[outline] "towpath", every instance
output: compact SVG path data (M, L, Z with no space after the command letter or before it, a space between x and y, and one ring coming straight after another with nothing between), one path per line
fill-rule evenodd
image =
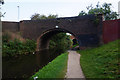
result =
M79 54L75 51L69 50L68 53L69 51L68 60L67 69L66 78L80 78L85 80L85 78L80 65L80 54Z

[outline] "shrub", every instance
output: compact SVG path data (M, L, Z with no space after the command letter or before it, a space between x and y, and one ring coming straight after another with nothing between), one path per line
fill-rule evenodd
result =
M21 54L30 53L35 51L36 47L36 42L33 40L28 40L27 38L26 42L23 42L18 39L14 39L13 41L11 40L8 42L4 41L6 42L3 42L2 47L3 52L2 50L3 55L2 53L2 55L3 57L8 56L15 56Z
M24 48L25 52L29 52L30 53L35 51L36 47L36 42L33 40L31 40L27 39L24 45Z

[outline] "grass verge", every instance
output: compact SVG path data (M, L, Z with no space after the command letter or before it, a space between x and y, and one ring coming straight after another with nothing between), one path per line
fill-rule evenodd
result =
M120 59L118 58L118 54L119 56L120 54L118 51L118 42L120 42L120 40L115 40L117 41L111 42L109 43L97 48L91 49L81 51L77 51L81 54L80 62L83 72L86 78L120 78L120 70L119 72L120 61L119 63Z
M43 78L64 78L67 70L67 63L68 57L68 53L67 52L63 54L62 54L56 58L54 60L44 67L31 77L32 80L34 77Z

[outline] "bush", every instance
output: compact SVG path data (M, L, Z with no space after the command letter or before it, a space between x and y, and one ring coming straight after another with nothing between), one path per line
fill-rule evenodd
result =
M30 53L35 51L36 47L36 42L32 40L26 40L26 42L23 42L18 39L14 39L13 41L11 40L8 42L9 41L5 42L7 41L3 41L2 48L3 51L2 52L3 54L2 55L3 57L8 56L15 56L21 54Z
M31 40L27 39L24 45L24 49L26 53L29 52L30 53L35 51L36 47L36 42L33 40Z

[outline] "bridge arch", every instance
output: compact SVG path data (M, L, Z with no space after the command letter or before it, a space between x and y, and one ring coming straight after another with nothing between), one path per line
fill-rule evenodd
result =
M49 44L49 40L52 36L52 35L62 32L66 32L70 33L75 36L77 40L80 47L95 47L101 44L102 42L102 15L98 15L100 14L96 15L88 15L72 17L68 17L52 19L35 20L24 20L19 23L19 29L22 34L22 37L26 39L32 39L37 41L37 49L36 49L37 51L41 49L47 49Z
M77 41L77 36L72 32L62 28L52 28L54 29L50 29L43 32L37 39L37 46L36 51L44 50L45 49L49 49L49 41L53 35L54 36L56 34L63 32L65 33L69 33L75 37Z

